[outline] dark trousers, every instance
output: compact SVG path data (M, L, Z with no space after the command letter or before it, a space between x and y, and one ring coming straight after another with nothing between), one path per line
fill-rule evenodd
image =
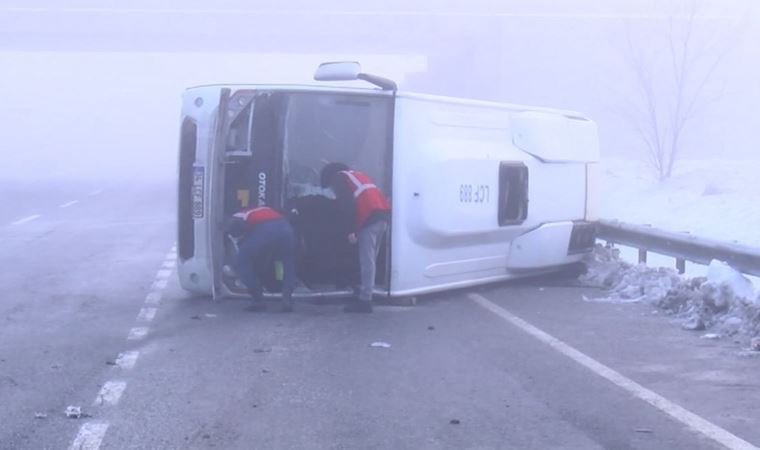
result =
M295 267L295 237L290 223L284 219L277 219L258 223L239 243L239 250L234 262L234 267L240 278L253 296L260 295L262 288L260 279L256 269L256 262L262 258L271 257L273 261L280 261L283 266L283 293L292 293L296 280Z

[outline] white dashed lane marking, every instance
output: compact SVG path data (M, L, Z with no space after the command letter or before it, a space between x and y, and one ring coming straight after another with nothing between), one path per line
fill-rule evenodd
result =
M145 299L145 304L148 305L158 305L160 302L162 298L162 293L159 291L156 291L148 293Z
M139 356L139 351L128 351L126 352L120 353L115 361L116 366L122 369L131 369L134 367Z
M175 244L157 273L152 284L150 292L146 295L144 305L137 314L136 322L141 323L151 322L157 314L157 307L162 299L162 290L167 286L169 278L175 265L176 255L176 246ZM109 426L108 422L88 422L81 426L78 433L68 450L98 450ZM94 401L93 406L113 406L117 405L127 386L127 382L123 380L107 381L103 386ZM124 370L133 369L139 356L139 352L134 350L120 353L114 362L114 366ZM130 329L126 340L135 341L140 340L146 337L149 331L148 326L138 326ZM97 195L103 191L98 189L88 195ZM27 220L32 220L40 216L35 216Z
M79 200L73 200L68 202L59 205L60 208L67 208L75 204L79 203Z
M124 381L109 381L104 384L93 403L94 406L108 405L113 406L118 403L126 387L127 383Z
M129 340L141 340L147 335L148 331L147 327L135 327L130 330L130 331L127 338Z
M670 401L664 397L627 378L618 372L543 331L478 294L470 293L469 298L485 309L530 335L598 375L668 415L688 428L732 450L758 450L757 447L722 428Z
M169 269L162 269L157 272L156 279L158 280L165 279L169 278L173 270Z
M137 317L137 322L148 322L152 321L155 317L157 309L153 307L145 307L140 310Z
M32 221L37 219L41 217L41 215L37 214L35 214L12 222L12 225L18 225Z
M69 450L97 450L100 445L110 424L101 422L87 422L81 426L75 439L69 448Z

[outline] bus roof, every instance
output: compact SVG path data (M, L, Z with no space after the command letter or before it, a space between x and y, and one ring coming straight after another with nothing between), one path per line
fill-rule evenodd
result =
M464 105L517 112L539 112L564 116L571 119L580 120L590 120L587 116L576 111L491 101L418 93L400 90L395 93L398 98L435 103ZM246 89L292 91L300 92L322 92L345 93L385 96L393 95L392 91L373 88L342 86L331 86L315 84L239 84L210 84L187 87L186 92L203 89L219 89L228 88L237 90Z

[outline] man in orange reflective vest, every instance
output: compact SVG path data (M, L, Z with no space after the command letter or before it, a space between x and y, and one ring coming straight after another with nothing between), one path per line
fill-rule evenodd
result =
M341 212L338 225L342 228L348 240L353 244L358 243L358 248L361 282L358 301L350 304L343 309L347 312L372 312L372 296L376 273L376 262L381 242L387 230L390 217L390 208L388 202L378 187L374 185L367 175L357 170L350 170L344 163L329 163L321 170L321 183L323 188L331 188L335 193Z
M270 207L263 206L242 211L234 215L227 227L227 232L234 238L238 239L238 252L232 265L251 296L253 301L250 310L259 311L266 309L263 299L263 288L256 270L256 260L269 257L281 262L283 267L282 312L291 312L293 308L292 295L296 277L295 272L295 257L296 247L293 229L287 219Z

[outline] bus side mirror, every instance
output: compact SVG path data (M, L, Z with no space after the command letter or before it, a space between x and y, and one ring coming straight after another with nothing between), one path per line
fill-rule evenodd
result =
M375 85L384 90L389 90L396 91L397 86L394 81L378 76L370 74L362 73L360 63L353 61L345 61L341 62L328 62L320 64L314 76L315 81L346 81L363 80Z
M314 75L314 79L318 81L350 81L357 80L359 75L361 72L361 67L359 63L354 61L345 61L343 62L328 62L320 64Z

